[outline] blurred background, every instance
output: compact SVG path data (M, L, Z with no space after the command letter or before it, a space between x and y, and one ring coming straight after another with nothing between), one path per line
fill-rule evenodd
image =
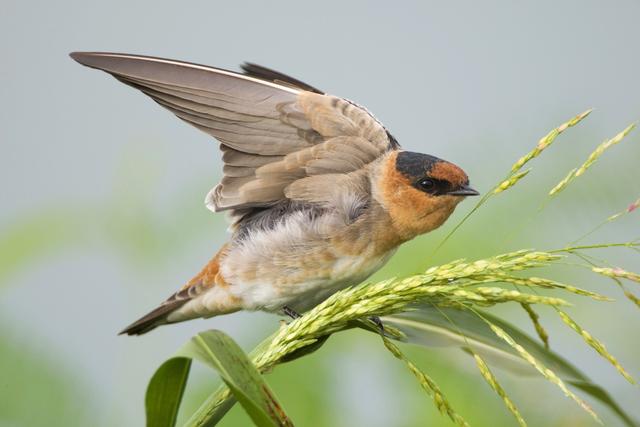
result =
M0 309L0 426L115 426L144 424L143 398L147 382L158 365L199 330L221 328L248 350L278 327L278 316L256 313L241 313L162 328L140 338L116 336L117 331L155 306L198 271L226 238L224 215L212 215L203 204L204 195L220 179L221 165L216 142L172 116L142 95L105 74L79 66L66 55L73 50L104 50L169 57L234 69L244 60L266 65L367 106L389 128L404 147L448 159L464 167L476 188L485 192L506 174L512 163L554 127L592 106L596 110L586 121L562 135L534 164L534 171L514 189L490 201L433 257L433 248L475 203L467 200L441 230L406 244L372 280L418 272L434 264L461 257L475 258L519 248L552 249L569 243L640 196L640 135L637 130L542 210L546 192L600 143L640 118L639 61L638 53L640 2L544 1L526 4L505 1L409 2L322 1L148 2L27 1L3 0L0 18ZM298 426L449 426L405 367L384 350L376 336L357 331L337 335L312 356L278 367L267 379ZM455 407L474 426L516 425L509 413L477 373L472 359L455 349L405 349L441 386ZM613 296L617 302L606 304L579 299L569 313L606 345L637 378L640 374L639 312L609 280L560 272L555 277ZM595 424L554 386L539 378L519 378L498 369L497 375L532 426L589 426ZM553 348L575 362L638 419L639 388L629 385L548 310L540 310ZM218 382L216 374L198 367L191 378L182 417L190 413ZM585 242L623 241L639 237L637 213L605 227ZM625 268L638 271L638 256L630 251L596 253ZM530 333L534 333L524 313L516 306L495 311ZM237 406L221 425L247 425L249 420ZM594 402L606 425L620 425L607 409Z

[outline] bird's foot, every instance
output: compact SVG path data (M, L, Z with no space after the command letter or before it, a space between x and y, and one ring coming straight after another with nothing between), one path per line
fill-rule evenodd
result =
M301 314L300 314L291 308L287 306L284 306L283 309L284 314L285 314L295 320L296 319L301 317Z
M384 326L381 320L378 316L370 316L368 319L378 327L380 333L384 336L385 332Z

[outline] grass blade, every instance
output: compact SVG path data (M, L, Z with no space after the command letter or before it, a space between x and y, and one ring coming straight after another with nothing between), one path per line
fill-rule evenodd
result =
M401 340L408 343L429 347L455 346L466 350L469 346L491 364L520 375L533 376L537 372L516 353L513 348L497 337L487 324L470 311L453 308L435 308L427 304L416 305L414 311L382 317L383 323L394 327L406 335ZM588 381L590 380L569 362L552 351L547 349L535 339L509 324L484 311L477 310L482 316L503 329L534 356L560 375L563 379Z
M164 362L155 372L148 385L145 397L145 403L146 423L147 427L171 427L175 426L176 421L179 409L186 385L191 365L191 359L184 357L175 357Z
M616 413L626 426L631 427L637 427L640 423L630 417L612 398L607 391L598 385L588 381L569 380L568 383L593 397L611 409L615 413Z
M285 413L261 375L240 347L229 337L220 331L212 330L200 333L192 338L177 354L184 356L194 358L215 369L229 388L235 397L258 427L289 426L294 426Z

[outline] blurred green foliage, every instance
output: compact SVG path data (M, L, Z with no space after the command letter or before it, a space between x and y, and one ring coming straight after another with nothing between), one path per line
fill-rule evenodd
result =
M92 406L100 403L92 399L94 395L73 367L52 355L46 345L31 339L27 336L14 336L5 321L0 329L0 396L0 426L92 425Z

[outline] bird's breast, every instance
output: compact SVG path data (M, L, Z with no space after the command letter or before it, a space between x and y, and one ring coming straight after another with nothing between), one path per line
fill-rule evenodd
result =
M380 268L393 254L395 246L379 245L377 241L380 236L363 220L357 227L347 226L329 233L321 224L298 221L289 221L272 230L263 230L249 234L240 241L232 244L221 264L220 270L232 293L243 301L243 308L276 311L286 305L302 311L313 306L332 293L346 286L358 284Z

